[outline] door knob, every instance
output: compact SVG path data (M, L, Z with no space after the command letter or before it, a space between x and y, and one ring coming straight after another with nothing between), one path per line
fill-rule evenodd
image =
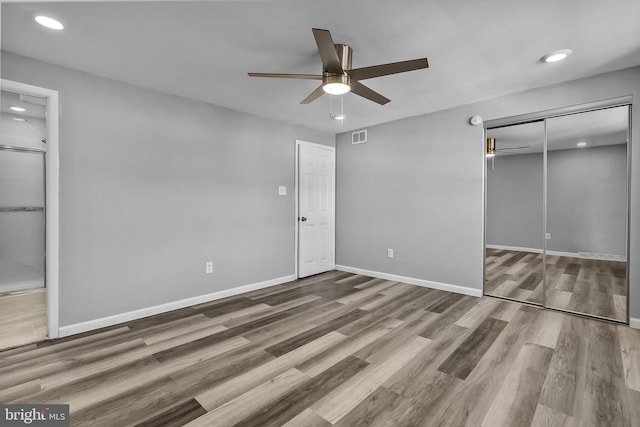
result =
M298 219L302 222L308 221L307 220L307 218L306 217L302 217Z

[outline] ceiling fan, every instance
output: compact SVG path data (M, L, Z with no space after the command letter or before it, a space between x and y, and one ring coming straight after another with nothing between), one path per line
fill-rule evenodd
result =
M502 151L509 151L525 149L531 148L531 146L521 146L517 147L500 148L496 148L496 150L494 150L499 152Z
M389 99L360 83L361 80L428 68L427 58L423 58L354 69L351 68L352 60L352 50L349 46L342 44L335 44L329 30L312 29L323 66L322 74L317 75L305 74L259 73L247 73L251 77L290 78L295 79L321 80L322 84L301 102L301 104L308 104L317 99L326 92L333 95L339 95L349 92L356 94L381 105L388 103Z

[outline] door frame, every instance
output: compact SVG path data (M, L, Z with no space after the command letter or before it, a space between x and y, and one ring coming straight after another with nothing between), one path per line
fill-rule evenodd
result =
M632 130L632 120L633 98L631 94L623 96L534 112L489 120L483 122L483 176L482 197L483 201L482 220L483 227L482 250L483 267L482 296L487 295L485 291L486 283L486 262L487 178L487 166L486 147L487 129L528 123L533 121L544 120L544 212L544 232L546 232L547 162L546 156L547 150L547 119L602 109L624 106L628 107L627 173L627 196L626 201L627 205L626 228L626 281L627 291L626 320L622 322L602 317L549 307L546 304L546 272L543 270L543 308L561 312L584 315L591 318L599 319L621 324L630 325L631 317L630 309L631 293L630 279L632 266L630 254L631 196ZM546 248L547 242L545 237L543 253L546 258Z
M332 249L333 255L333 265L335 269L336 261L335 251L336 239L335 237L336 233L335 227L336 197L336 147L300 140L295 140L295 162L294 185L294 203L295 207L294 212L294 273L296 280L299 276L299 223L298 219L299 215L299 156L300 145L304 145L318 147L332 151L334 158L333 194L334 197L332 211L334 226L333 245Z
M48 331L48 339L59 338L59 155L58 148L59 126L59 100L57 91L0 78L0 89L39 97L47 99L46 112L47 151L45 153L45 175L46 179L45 188L46 197L45 204L45 237L46 241L45 276L47 303Z

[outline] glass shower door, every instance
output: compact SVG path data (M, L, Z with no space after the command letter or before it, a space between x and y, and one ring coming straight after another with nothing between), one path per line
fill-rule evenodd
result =
M44 153L25 149L8 149L0 148L0 293L12 292L45 287L45 181L44 174L45 164Z

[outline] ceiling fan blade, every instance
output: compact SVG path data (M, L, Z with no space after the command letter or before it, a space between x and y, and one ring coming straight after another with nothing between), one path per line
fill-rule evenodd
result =
M530 146L522 146L518 147L509 147L498 149L495 150L497 151L504 151L511 150L526 149L532 147Z
M339 57L336 50L334 42L330 33L328 30L318 29L312 29L317 46L323 65L324 71L331 73L342 74L343 71Z
M387 103L391 100L356 81L351 81L351 92L358 95L377 103L381 105L385 105Z
M271 73L248 73L248 76L253 77L281 78L298 79L322 80L322 75L297 74L293 74Z
M385 64L349 70L347 72L352 79L361 80L378 77L421 69L428 68L428 62L427 58L422 58L418 59Z
M308 104L312 102L324 94L323 85L321 85L302 101L301 102L300 104Z

